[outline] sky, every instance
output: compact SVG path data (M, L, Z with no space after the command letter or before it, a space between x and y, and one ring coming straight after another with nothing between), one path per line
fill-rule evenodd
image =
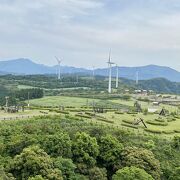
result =
M180 71L180 0L0 0L0 60L6 60L18 58L27 58L31 59L37 63L52 65L56 64L55 56L59 57L62 61L62 65L67 65L90 68L94 67L107 67L107 62L110 47L112 51L112 61L116 63L120 66L140 66L152 64L168 66Z

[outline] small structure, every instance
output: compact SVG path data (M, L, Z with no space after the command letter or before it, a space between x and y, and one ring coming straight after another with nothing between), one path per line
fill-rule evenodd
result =
M138 89L134 91L136 94L141 94L142 92L142 90L138 90Z
M134 105L136 112L142 112L142 110L141 106L138 102L137 100L134 104Z
M19 110L17 106L10 106L12 107L8 107L6 110L6 112L11 113L17 113Z
M156 113L158 110L159 109L153 108L148 108L148 112L151 113Z
M138 124L142 123L146 129L147 127L143 119L141 118L139 119L136 120L136 118L133 123L133 125L140 125Z
M160 104L160 102L156 101L154 101L153 104L155 106L159 106Z
M94 112L97 113L104 113L105 112L104 109L105 108L99 107L94 106L93 109Z
M161 116L166 116L166 112L164 108L163 108L159 114Z
M64 106L60 105L62 106L59 106L59 110L64 111L65 110Z

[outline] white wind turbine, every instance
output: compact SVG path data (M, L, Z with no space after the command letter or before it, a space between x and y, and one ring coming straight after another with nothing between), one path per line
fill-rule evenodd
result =
M119 68L117 64L116 65L116 90L118 88L119 78Z
M93 66L92 69L92 74L94 80L95 74L95 66Z
M111 86L112 74L112 64L113 64L115 63L111 62L111 48L109 54L109 59L107 63L108 63L109 73L109 82L108 91L110 94L112 90Z
M59 60L60 59L55 56L56 59L58 63L58 78L60 81L61 77L61 62L63 61Z
M136 71L136 85L138 85L139 81L139 71Z

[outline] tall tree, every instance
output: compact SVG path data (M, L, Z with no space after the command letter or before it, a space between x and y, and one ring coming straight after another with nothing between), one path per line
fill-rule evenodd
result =
M63 179L60 170L54 168L53 163L49 155L37 146L32 146L28 148L25 148L21 154L15 156L13 161L9 166L8 171L13 174L16 179L18 180L27 179L30 177L34 177L37 175L41 175L43 178L51 180L55 179L60 180L62 180Z
M99 146L98 146L96 138L92 137L91 137L87 134L83 132L84 133L79 133L79 132L75 135L75 139L74 139L72 148L73 156L74 160L79 163L83 163L90 166L94 166L96 162L96 157L98 156L99 152Z
M136 167L130 166L132 167L126 167L117 171L115 175L114 174L112 180L154 180L151 175L150 175L144 170Z
M142 148L132 147L128 147L124 149L122 153L122 164L124 167L127 166L135 166L139 168L144 169L147 173L151 174L154 179L159 180L162 173L161 170L160 166L160 162L155 158L153 153L149 150Z

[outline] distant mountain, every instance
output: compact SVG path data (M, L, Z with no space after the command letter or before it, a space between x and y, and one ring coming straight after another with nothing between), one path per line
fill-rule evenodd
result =
M139 79L142 80L146 80L154 78L164 78L168 80L176 82L180 82L180 72L168 67L152 65L147 65L149 66L135 67L119 67L119 76L121 77L130 79L135 80L137 70L139 73ZM55 74L57 71L57 66L52 66L52 67L41 64L34 63L34 62L28 59L26 59L20 58L22 59L18 59L6 61L0 61L0 71L13 74ZM92 70L85 69L83 68L79 68L66 66L62 66L61 69L62 73L71 73L92 74ZM96 75L107 76L108 74L108 70L109 69L106 68L102 69L96 69L95 72ZM112 75L115 76L116 74L116 67L112 67Z
M18 59L6 61L0 61L0 71L2 71L14 74L40 74L53 73L53 72L52 68L41 64L37 64L28 59L25 59L21 58L23 59Z
M140 81L138 87L142 89L154 90L156 92L160 92L160 93L162 92L167 93L180 94L180 83L176 82L172 82L166 79L162 78L154 78L156 79L144 80Z
M39 64L35 63L32 61L28 59L21 58L19 59L4 61L0 61L0 71L1 71L13 74L53 74L57 73L58 66L53 66L52 67L43 65L44 64ZM78 68L66 66L62 66L61 69L62 73L87 73L90 71L82 68Z
M136 78L136 72L138 71L139 76L139 80L146 80L156 78L164 78L168 80L176 82L180 82L180 72L177 71L171 68L162 66L152 65L146 65L148 66L134 67L119 67L119 76L125 78L135 80ZM108 70L106 69L97 69L95 74L102 75L108 74ZM112 70L112 75L115 76L116 76L116 67L113 67Z
M136 85L135 81L123 78L121 78L121 82L129 87L132 87L136 89L141 89L152 90L159 93L167 93L180 94L180 82L173 82L168 80L164 78L157 78L146 80L140 80L138 85Z

